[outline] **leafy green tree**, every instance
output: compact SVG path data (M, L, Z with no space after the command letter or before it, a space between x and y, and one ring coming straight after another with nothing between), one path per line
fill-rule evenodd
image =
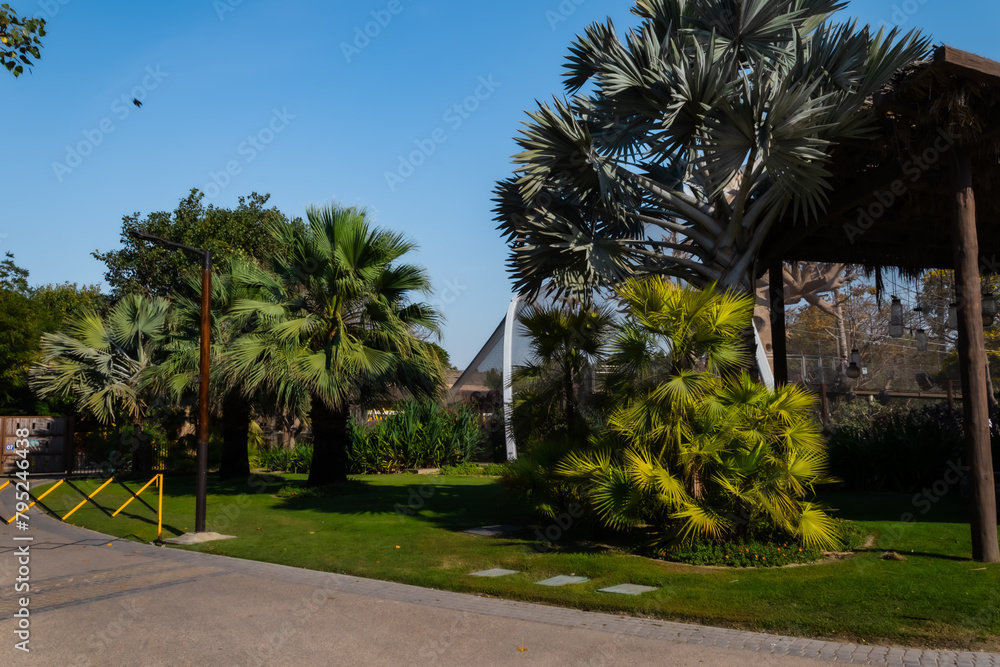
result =
M900 67L925 54L929 42L914 32L900 34L832 22L832 15L846 4L836 0L636 0L633 11L643 22L622 39L611 22L592 24L570 49L564 88L570 99L557 99L531 112L517 141L523 150L514 156L516 176L497 185L496 219L511 248L510 268L518 291L536 292L546 280L563 290L579 292L648 274L677 276L699 286L713 283L752 292L752 267L772 227L787 222L810 223L825 206L830 155L837 141L867 136L870 118L862 106Z
M188 254L133 238L133 232L140 231L193 247L211 251L216 264L239 260L264 264L271 250L267 227L274 222L289 222L276 208L265 208L269 195L252 194L248 197L240 197L238 206L233 210L202 205L203 193L193 188L188 196L181 201L174 212L153 212L141 220L138 213L123 217L121 239L123 248L102 253L96 250L92 255L107 266L105 277L113 297L118 298L126 294L138 293L148 296L171 296L180 292L199 294L201 288L191 291L184 277L199 268Z
M752 318L753 297L677 286L657 278L626 281L618 291L630 317L613 342L609 363L617 374L608 380L609 391L621 401L609 417L610 433L595 446L568 454L556 470L565 477L587 483L590 500L603 522L614 528L644 525L657 526L662 540L709 538L721 541L754 530L777 530L797 537L810 546L827 547L834 543L835 527L829 516L806 498L815 484L827 481L825 443L811 413L813 397L794 387L784 386L772 391L740 372L747 355L739 334Z
M29 67L33 65L32 57L37 61L41 57L39 48L42 44L40 38L45 36L45 20L40 18L25 18L18 15L7 3L0 5L0 64L16 77L22 75L25 65Z
M57 331L69 315L80 311L87 307L96 307L104 302L96 286L78 286L74 284L50 285L33 288L28 285L29 272L15 264L13 256L8 252L0 265L0 407L6 411L47 414L53 409L59 410L60 406L37 402L28 388L27 373L30 365L39 358L39 341L42 333Z
M429 292L430 284L424 269L401 261L415 246L398 234L372 227L363 209L329 206L309 209L306 227L272 223L268 242L273 250L267 270L244 264L234 269L234 280L258 295L235 303L232 311L243 316L260 318L263 326L233 343L231 373L249 393L268 386L282 402L299 389L308 392L314 451L308 483L313 486L346 481L351 406L385 396L391 387L431 396L441 388L443 370L434 349L417 334L438 331L440 315L427 304L410 300L414 293Z
M153 395L150 389L150 371L158 360L164 336L169 305L167 300L159 297L147 298L140 295L130 295L119 300L104 318L93 310L86 311L68 323L63 331L55 334L44 334L41 339L42 358L31 369L29 382L31 387L41 398L60 397L72 399L78 410L105 424L118 426L129 422L133 425L136 446L133 470L144 471L151 467L151 453L142 435L143 426Z

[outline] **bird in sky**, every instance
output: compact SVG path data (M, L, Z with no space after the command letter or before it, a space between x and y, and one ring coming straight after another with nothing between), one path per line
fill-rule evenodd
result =
M142 104L143 103L136 98L133 98L133 103L137 108L141 108Z

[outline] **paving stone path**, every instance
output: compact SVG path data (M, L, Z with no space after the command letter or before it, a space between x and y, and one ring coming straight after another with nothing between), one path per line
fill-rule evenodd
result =
M583 611L445 591L225 557L172 548L157 548L101 535L35 514L32 518L31 657L14 650L15 571L13 529L0 525L0 638L0 665L134 664L139 665L269 665L273 664L408 665L516 664L525 665L667 664L688 666L807 665L821 661L905 667L1000 667L1000 654L914 650L838 643Z

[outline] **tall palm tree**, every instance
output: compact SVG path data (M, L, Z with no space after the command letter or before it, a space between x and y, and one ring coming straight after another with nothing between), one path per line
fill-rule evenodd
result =
M795 535L811 546L832 546L835 529L829 516L805 498L815 484L826 481L825 443L810 413L814 398L797 388L785 386L772 391L739 372L745 354L739 334L752 317L753 297L677 286L657 278L626 281L619 291L630 318L613 343L609 363L618 373L607 383L620 402L609 418L610 434L603 446L568 454L556 470L567 478L588 481L591 501L601 518L612 527L643 524L658 526L666 538L710 537L720 541L762 526Z
M643 22L622 38L611 22L592 24L570 49L565 82L568 99L557 99L531 112L518 141L523 151L514 156L516 176L497 184L496 219L511 248L510 265L518 291L536 292L547 279L562 290L583 292L631 277L652 274L677 276L699 286L711 283L752 291L753 266L766 237L780 220L808 224L825 205L830 155L837 142L865 137L869 129L868 101L900 67L927 53L928 41L913 31L905 35L830 21L833 14L847 4L837 0L636 0L633 11Z
M399 261L415 247L400 235L372 226L364 209L330 206L309 209L305 228L272 224L275 253L269 268L241 265L234 269L234 281L254 291L256 296L235 301L233 313L261 319L262 327L233 343L231 372L250 390L267 387L283 400L297 391L308 393L314 452L308 483L313 486L346 481L351 406L375 400L394 387L429 395L440 389L443 371L431 345L417 337L421 332L437 332L441 316L427 304L410 300L414 293L429 292L430 284L424 269Z
M150 372L161 356L169 302L165 299L130 295L120 300L104 319L91 309L68 323L63 331L55 334L43 334L41 341L41 360L30 369L29 385L41 398L62 397L74 399L78 409L105 424L132 422L137 440L133 469L148 470L151 464L151 454L142 434L145 417L153 395L150 389Z

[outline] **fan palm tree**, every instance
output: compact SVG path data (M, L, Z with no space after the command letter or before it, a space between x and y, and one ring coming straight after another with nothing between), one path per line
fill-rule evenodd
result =
M871 98L900 67L927 53L928 41L915 32L886 31L831 22L832 15L847 4L838 0L636 0L633 11L643 22L621 39L612 22L593 24L571 45L564 88L573 97L542 105L531 113L518 141L523 151L514 156L516 176L497 184L496 219L511 248L510 268L518 290L533 293L548 279L557 289L583 293L630 277L651 274L677 276L699 286L713 283L752 292L753 266L764 241L776 224L811 222L825 205L830 155L837 142L865 137L870 130L868 107Z
M282 404L264 388L247 395L244 385L233 374L231 352L233 343L242 335L252 332L259 323L256 318L233 315L232 306L236 301L250 297L252 293L236 284L230 271L221 266L212 278L210 349L210 397L214 398L212 408L220 419L222 435L222 450L218 476L222 479L246 477L250 473L248 450L252 416L255 412L259 415L272 414L276 411L289 411L304 417L307 403L303 393L290 396L291 405ZM169 318L168 337L164 344L166 354L162 362L150 372L150 381L156 389L176 403L197 406L200 369L201 306L200 298L178 293L174 298ZM201 289L201 274L187 276L189 294L198 295Z
M234 314L259 318L261 325L254 333L239 338L233 345L231 372L250 392L266 386L282 401L300 391L308 394L314 449L308 484L313 486L346 481L351 406L377 400L393 388L429 395L439 390L444 372L430 344L422 340L417 334L438 331L440 316L430 305L410 300L412 294L431 290L425 270L400 261L415 247L400 235L372 226L364 209L330 206L309 209L305 228L272 224L275 253L269 268L240 265L234 269L234 280L256 294L233 303Z
M132 422L137 440L133 469L148 470L151 464L151 457L142 435L143 424L153 394L150 390L150 372L161 355L169 303L165 299L130 295L120 300L104 319L91 309L67 324L63 332L41 335L41 360L30 369L29 385L40 398L61 397L73 399L78 409L105 424Z
M739 334L752 317L753 296L681 287L660 279L629 280L618 290L631 318L613 341L609 363L617 371L607 384L620 403L609 418L610 434L604 447L569 454L556 470L567 478L590 481L590 499L601 518L612 527L646 524L658 526L669 539L705 537L721 540L763 526L797 536L807 545L823 547L832 545L835 529L829 516L805 499L815 484L825 481L826 453L820 432L811 415L812 397L797 388L785 386L772 391L740 372L745 354Z
M534 417L552 421L554 408L560 407L567 434L572 441L578 435L580 422L578 387L589 371L593 370L603 355L607 333L612 323L610 310L581 307L545 307L533 305L522 311L519 319L529 339L532 358L528 363L514 370L512 381L520 386L515 412L524 405L532 409L542 408L543 413Z

